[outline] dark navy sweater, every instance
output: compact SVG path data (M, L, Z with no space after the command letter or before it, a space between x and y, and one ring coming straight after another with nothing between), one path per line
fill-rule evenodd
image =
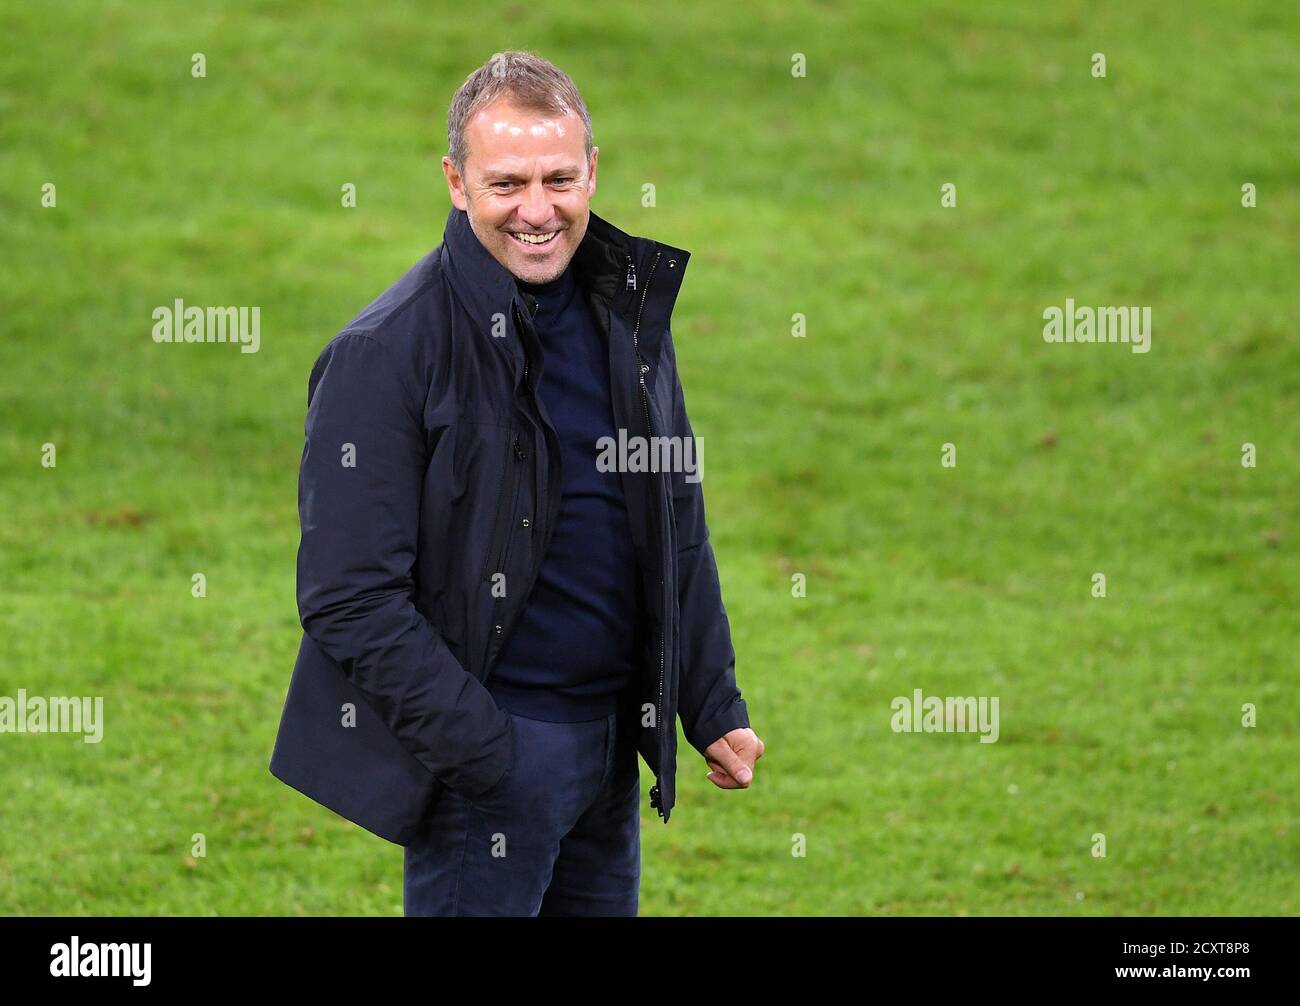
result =
M543 285L518 282L519 288L536 299L536 309L531 318L542 345L544 366L537 392L561 443L562 497L557 522L529 597L486 682L502 708L530 718L566 723L602 717L619 709L630 695L640 620L641 591L620 473L597 470L597 441L605 435L617 439L610 394L608 347L571 265L559 278Z

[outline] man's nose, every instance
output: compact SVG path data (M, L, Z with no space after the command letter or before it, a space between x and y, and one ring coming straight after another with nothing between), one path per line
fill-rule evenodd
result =
M533 182L527 186L518 208L518 214L522 222L535 229L540 229L552 222L553 214L549 194L541 182Z

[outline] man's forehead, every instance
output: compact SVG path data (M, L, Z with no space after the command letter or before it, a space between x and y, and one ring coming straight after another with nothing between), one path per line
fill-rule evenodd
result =
M486 177L511 177L528 176L539 170L544 174L568 173L578 175L584 170L580 160L575 160L568 152L546 156L520 155L503 154L484 159L481 163L480 172Z
M471 119L470 129L504 140L532 138L539 139L553 137L561 140L576 137L581 140L583 133L583 123L579 116L572 112L561 115L523 108L507 100L498 100L479 110Z

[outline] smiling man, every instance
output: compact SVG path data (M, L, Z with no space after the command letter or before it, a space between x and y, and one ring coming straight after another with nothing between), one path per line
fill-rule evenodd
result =
M449 153L442 161L452 203L443 242L331 340L312 367L299 487L298 603L304 634L270 766L276 777L405 850L404 908L407 915L636 915L640 881L640 754L654 774L649 803L666 823L675 800L678 719L718 789L748 789L762 749L735 681L733 651L698 479L683 471L613 471L597 463L598 441L627 435L691 438L669 322L690 253L625 233L590 211L598 154L584 102L569 76L536 55L511 50L472 72L454 96L448 117Z

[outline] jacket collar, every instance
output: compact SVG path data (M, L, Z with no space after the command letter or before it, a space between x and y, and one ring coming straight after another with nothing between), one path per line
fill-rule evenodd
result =
M653 268L653 286L645 298L643 325L648 333L653 330L652 321L668 321L679 291L690 252L651 239L628 234L590 210L587 230L572 260L578 282L610 305L612 311L632 320L641 308L641 300ZM531 317L533 306L519 289L515 277L491 255L474 234L467 213L452 205L447 218L440 259L455 292L473 318L480 319L484 332L491 328L495 314L511 320L511 307L516 304Z

